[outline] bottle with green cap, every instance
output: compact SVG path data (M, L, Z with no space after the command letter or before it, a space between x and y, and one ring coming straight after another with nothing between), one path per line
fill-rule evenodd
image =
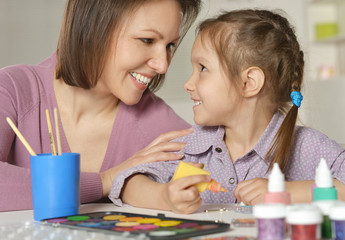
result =
M337 200L337 189L334 187L333 182L333 178L330 170L324 158L321 158L320 162L316 170L315 181L315 186L313 190L313 201L328 200Z

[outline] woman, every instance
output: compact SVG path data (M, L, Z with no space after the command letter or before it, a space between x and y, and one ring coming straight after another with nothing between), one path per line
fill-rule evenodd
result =
M0 211L32 209L29 154L5 121L6 116L12 119L36 153L44 153L51 152L46 122L45 110L57 107L59 111L62 147L62 152L77 152L81 154L81 203L97 201L108 195L114 178L120 171L144 162L181 159L181 155L171 153L167 151L177 151L183 147L184 143L169 143L171 139L190 133L189 125L175 114L162 100L151 92L157 90L162 83L175 49L195 19L200 9L200 0L91 0L85 1L69 0L66 6L64 18L56 53L40 64L35 66L21 65L9 67L0 70L0 119L2 119L0 139ZM161 133L181 129L185 130Z

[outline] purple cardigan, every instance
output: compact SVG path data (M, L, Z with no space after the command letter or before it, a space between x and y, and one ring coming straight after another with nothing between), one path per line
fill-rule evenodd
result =
M56 64L56 55L55 53L39 65L20 65L7 67L0 70L0 197L0 211L27 209L32 209L30 166L30 155L23 145L6 122L6 116L11 118L36 153L51 153L49 137L46 124L45 109L52 109L57 106L56 100L53 88L53 75ZM131 106L121 103L113 127L105 157L100 170L102 172L122 162L147 145L154 139L162 133L173 130L189 128L191 126L182 119L161 99L150 92L146 92L138 104ZM99 200L102 196L102 184L98 173L81 172L81 202L85 203ZM62 152L70 152L68 144L60 121Z

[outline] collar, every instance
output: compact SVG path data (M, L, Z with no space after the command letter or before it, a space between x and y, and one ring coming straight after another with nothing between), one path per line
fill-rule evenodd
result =
M219 143L223 141L225 130L223 126L219 126L209 127L196 125L192 127L194 128L194 132L181 141L188 142L182 151L183 152L189 154L200 154L208 151L211 147L219 145ZM246 155L250 153L255 152L264 160L267 153L275 136L279 129L284 119L284 115L280 112L276 112L273 116L269 124L260 138L258 142L253 149L249 151Z
M192 127L194 128L194 132L186 137L188 138L184 140L187 142L186 146L184 147L183 152L189 154L198 154L203 153L210 149L213 145L218 143L219 141L223 141L224 133L224 127L222 126L216 126L212 127L195 125Z

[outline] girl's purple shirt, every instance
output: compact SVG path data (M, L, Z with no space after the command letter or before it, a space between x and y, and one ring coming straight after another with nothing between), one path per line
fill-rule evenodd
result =
M224 127L220 126L214 127L210 127L194 126L194 132L187 136L176 140L188 143L182 151L185 156L182 160L188 162L204 163L204 169L210 172L213 179L214 179L230 192L223 192L215 193L208 191L204 191L201 195L204 204L229 203L235 203L236 200L233 193L238 183L242 181L259 177L264 178L268 178L269 172L267 173L269 163L264 160L273 139L284 119L283 114L277 112L273 117L263 134L253 149L233 162L223 140L224 134ZM321 157L325 158L329 167L333 173L333 177L345 184L345 151L342 146L330 139L325 135L311 128L299 126L296 126L295 133L295 139L292 148L292 153L285 174L286 181L310 180L314 180L316 167L318 166ZM130 176L136 173L143 173L158 182L163 183L169 182L173 175L176 167L179 161L172 161L168 162L160 162L149 164L143 164L125 171L120 174L115 178L109 198L117 205L122 205L122 201L119 197L125 180Z

